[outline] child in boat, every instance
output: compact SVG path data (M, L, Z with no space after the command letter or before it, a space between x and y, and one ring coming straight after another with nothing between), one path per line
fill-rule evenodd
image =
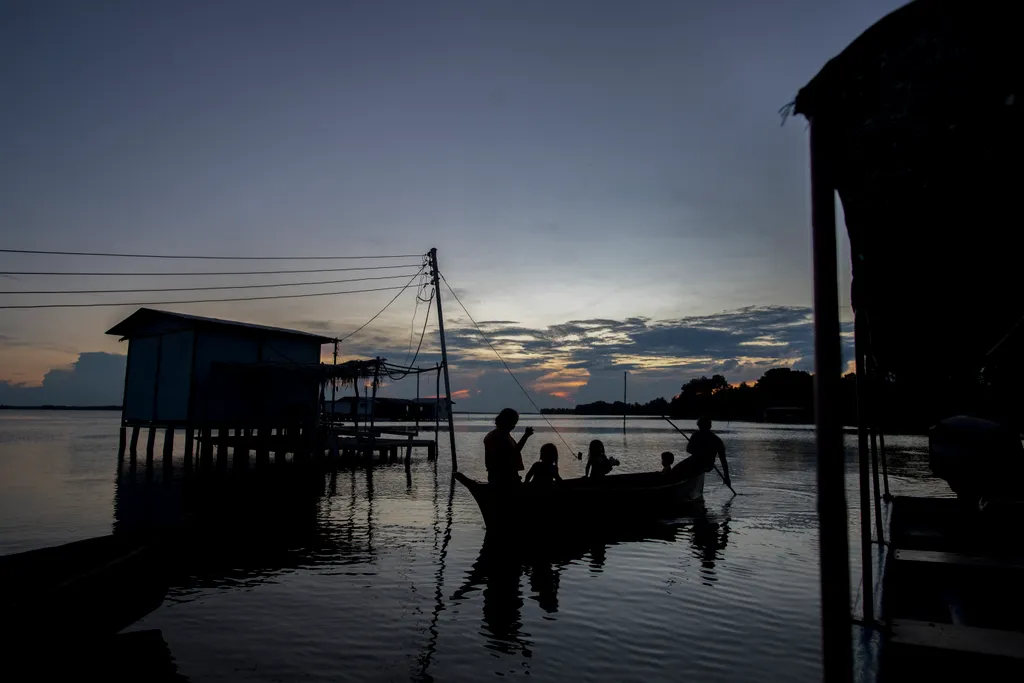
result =
M549 486L561 481L557 464L558 455L556 446L550 442L542 446L540 450L540 459L532 465L525 478L525 483Z
M585 470L585 477L601 477L610 473L613 467L619 464L619 461L606 455L603 442L596 439L590 442L588 455L588 459Z
M666 474L671 474L672 470L672 466L674 459L674 453L665 451L661 454L662 472Z

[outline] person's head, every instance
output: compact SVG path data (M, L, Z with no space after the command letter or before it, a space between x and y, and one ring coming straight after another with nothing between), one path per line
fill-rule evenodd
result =
M595 439L590 442L588 455L589 457L602 456L605 454L605 451L603 443L601 440Z
M674 456L672 452L666 452L661 453L661 460L663 467L669 467L673 464Z
M710 419L706 416L701 416L697 421L698 428L702 431L708 431L712 428L712 423Z
M519 416L518 412L510 408L506 408L501 410L494 420L495 424L500 430L511 432L516 426L518 422Z
M540 450L540 460L549 465L557 463L558 454L556 446L551 443L545 443Z

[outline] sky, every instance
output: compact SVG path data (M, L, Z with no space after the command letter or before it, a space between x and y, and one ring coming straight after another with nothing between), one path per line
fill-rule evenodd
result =
M732 381L756 380L768 366L812 367L807 125L801 118L782 122L779 111L830 57L901 2L811 0L688 2L683 0L434 2L246 1L93 3L2 0L0 9L0 248L125 253L238 256L363 256L424 253L437 246L441 272L541 407L621 397L622 373L628 370L631 402L673 395L688 378L719 371ZM162 301L396 286L417 269L420 257L359 261L186 261L0 253L0 305ZM0 309L0 403L117 403L123 378L125 344L103 333L136 306L68 309ZM339 296L162 306L167 309L346 336L383 308L395 290ZM443 292L454 391L461 409L481 410L530 405L448 292ZM342 344L341 357L411 358L427 308L409 289L372 324ZM347 276L395 279L300 287L196 292L57 295L11 294L19 291L217 286L343 279ZM354 273L164 277L159 272L329 268L387 264L402 268ZM418 362L433 365L438 353L436 318L430 318ZM152 273L130 277L9 275L15 271ZM848 320L849 257L844 238L841 253L844 320ZM385 393L411 396L414 386L387 386Z

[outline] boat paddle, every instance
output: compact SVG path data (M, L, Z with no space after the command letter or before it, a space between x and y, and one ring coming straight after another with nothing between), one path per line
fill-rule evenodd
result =
M691 438L686 433L677 426L666 416L662 415L661 417L667 422L680 434L689 442ZM717 464L713 464L713 468L720 477L724 483L734 495L739 495L728 482L727 483L724 476L717 466Z

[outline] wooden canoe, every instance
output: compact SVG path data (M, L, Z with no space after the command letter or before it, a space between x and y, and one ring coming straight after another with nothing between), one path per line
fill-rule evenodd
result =
M599 478L585 478L567 479L550 487L527 484L498 487L472 479L458 472L454 477L469 490L478 504L488 530L535 529L558 527L616 526L677 516L703 500L704 474L681 480L659 472L612 475Z
M163 554L157 547L115 534L0 557L0 598L4 603L3 635L8 645L24 638L38 638L40 629L75 633L79 638L88 639L113 635L159 607L163 600L168 587Z

